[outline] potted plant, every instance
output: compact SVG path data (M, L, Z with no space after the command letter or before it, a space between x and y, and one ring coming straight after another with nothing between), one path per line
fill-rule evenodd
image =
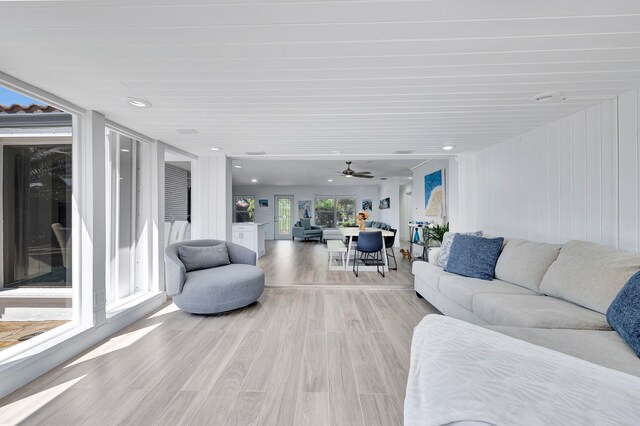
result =
M442 225L432 223L427 227L423 228L423 240L427 246L441 246L445 233L449 231L449 223Z

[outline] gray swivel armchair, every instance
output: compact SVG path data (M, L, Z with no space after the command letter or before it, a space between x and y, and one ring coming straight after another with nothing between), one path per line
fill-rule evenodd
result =
M295 240L296 237L301 238L305 240L318 238L320 242L322 241L323 231L321 227L317 226L312 226L310 223L310 219L306 218L306 219L303 218L297 223L293 226L292 231L292 240Z
M166 290L178 308L186 312L197 314L213 314L237 309L248 305L256 301L263 294L265 278L262 269L256 266L256 254L251 250L233 243L217 240L191 240L170 245L165 249ZM192 254L191 259L181 258L180 251L180 246L193 247L215 247L225 243L228 253L228 263L221 266L203 269L193 269L194 261ZM195 262L206 261L200 253L195 256ZM192 267L191 271L184 263Z

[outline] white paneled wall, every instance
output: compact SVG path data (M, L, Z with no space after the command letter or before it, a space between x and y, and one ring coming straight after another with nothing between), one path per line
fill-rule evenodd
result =
M640 148L638 136L639 110L639 91L633 91L489 148L476 153L462 155L458 158L459 174L459 228L463 230L482 229L491 234L553 242L564 242L571 239L587 240L627 250L640 251Z

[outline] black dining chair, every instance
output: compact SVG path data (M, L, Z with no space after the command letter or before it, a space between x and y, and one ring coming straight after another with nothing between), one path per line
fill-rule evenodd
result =
M380 272L380 264L382 260L383 240L381 235L381 231L364 231L359 233L353 265L353 271L357 278L359 270L358 253L360 253L360 260L364 262L364 256L368 256L375 253L375 257L377 272L380 273L384 277L385 276L384 269Z
M389 265L389 270L397 270L397 262L394 250L393 248L396 236L397 230L395 229L390 229L389 231L393 232L393 236L384 236L385 246L385 253L387 256L387 262L390 266L390 259L393 258L395 267L391 268ZM390 254L389 252L390 249Z

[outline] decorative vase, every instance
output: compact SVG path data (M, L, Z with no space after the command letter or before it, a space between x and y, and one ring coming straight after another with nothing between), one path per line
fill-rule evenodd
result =
M420 236L418 230L418 228L415 228L415 230L413 238L413 242L416 243L420 242Z

